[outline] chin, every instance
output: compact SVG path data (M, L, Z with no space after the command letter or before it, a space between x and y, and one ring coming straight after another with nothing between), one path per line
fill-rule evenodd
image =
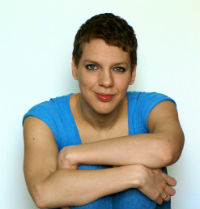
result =
M93 110L96 114L103 115L108 115L112 113L116 110L117 110L120 105L121 101L119 97L118 99L117 96L110 101L104 102L106 101L100 101L96 96L94 97L93 95L89 97L83 97L83 101L85 101L85 105L86 103L88 107Z
M117 108L110 105L101 105L100 107L96 106L94 109L94 110L97 114L106 115L110 114Z

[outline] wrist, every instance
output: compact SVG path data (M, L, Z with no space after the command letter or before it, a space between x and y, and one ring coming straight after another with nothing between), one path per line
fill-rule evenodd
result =
M64 147L59 153L58 158L58 169L77 169L78 163L76 160L74 149L75 146L68 146Z
M79 163L76 150L76 147L79 145L70 145L72 146L68 146L66 149L66 154L65 156L67 160L72 166L75 165L79 165L80 161Z
M129 168L130 166L129 175L129 179L131 183L132 186L130 187L135 188L139 189L142 186L144 182L144 177L143 179L144 174L144 171L145 167L141 165L130 165Z

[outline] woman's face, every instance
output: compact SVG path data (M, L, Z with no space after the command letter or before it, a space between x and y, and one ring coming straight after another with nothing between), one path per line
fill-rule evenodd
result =
M131 65L130 60L129 53L124 51L119 47L106 44L103 39L93 39L88 43L83 46L83 52L78 67L75 64L73 59L72 62L72 71L74 78L78 80L81 94L82 105L86 104L86 105L94 110L100 114L108 114L112 112L116 108L117 108L122 101L125 97L128 86L134 82L136 69L135 68L131 74Z

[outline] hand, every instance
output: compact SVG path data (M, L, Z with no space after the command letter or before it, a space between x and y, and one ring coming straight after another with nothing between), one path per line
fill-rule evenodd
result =
M57 162L58 169L77 169L78 165L72 160L70 149L71 149L71 146L67 146L69 147L65 147L59 152L58 157L58 164Z
M138 188L140 191L152 200L156 202L157 204L161 204L165 201L169 201L172 195L173 196L175 194L175 190L172 187L176 185L176 180L173 178L164 173L161 169L151 169L144 166L142 166L140 167L141 171L140 184Z
M77 169L77 165L73 164L69 157L69 147L65 147L59 152L58 157L58 161L57 166L58 164L58 169ZM63 207L60 209L71 209L67 206Z

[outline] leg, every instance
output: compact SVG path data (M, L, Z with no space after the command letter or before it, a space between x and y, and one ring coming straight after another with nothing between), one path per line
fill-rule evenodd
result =
M113 195L113 209L153 209L171 209L171 201L165 202L161 205L158 205L143 194L138 190L136 189L130 189ZM166 174L167 173L167 169L165 168L163 168L163 170Z
M70 209L112 209L112 196L110 195L108 196L106 196L95 201L85 205L81 206L71 206ZM94 165L81 165L80 164L79 169L102 169L107 168L106 166Z

